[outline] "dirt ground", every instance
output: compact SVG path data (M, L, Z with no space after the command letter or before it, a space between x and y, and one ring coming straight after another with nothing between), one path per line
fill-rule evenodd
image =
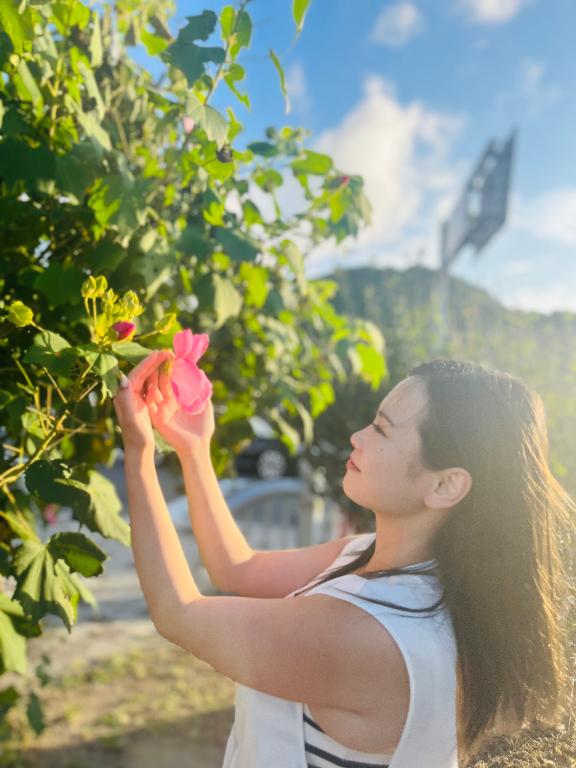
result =
M0 766L14 768L124 768L165 768L184 765L190 768L221 768L227 738L233 721L234 683L178 647L172 645L158 635L148 638L131 649L100 660L87 662L77 661L39 692L46 715L46 730L38 736L30 730L21 714L10 719L14 729L13 738L0 744Z
M46 731L38 736L29 730L23 717L12 717L13 739L0 743L0 765L4 768L115 768L165 768L179 766L190 768L221 768L227 738L233 721L234 683L216 672L209 666L154 633L142 632L142 636L116 654L98 659L85 660L77 659L55 676L52 683L40 691L46 715ZM515 739L496 739L469 764L468 768L576 768L576 739L573 728L556 731L533 731Z

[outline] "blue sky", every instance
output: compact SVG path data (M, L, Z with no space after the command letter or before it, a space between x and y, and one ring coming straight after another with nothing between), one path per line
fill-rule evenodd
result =
M247 88L253 104L250 113L238 101L233 108L246 129L240 144L260 138L268 125L300 125L313 132L307 146L330 153L341 171L362 174L375 212L372 226L339 249L329 243L307 257L307 272L311 278L328 273L336 264L344 268L367 264L404 268L419 263L433 267L438 264L438 224L451 209L477 158L490 138L505 138L514 127L519 131L508 222L478 257L463 252L452 273L486 289L509 307L543 311L576 310L576 98L576 58L573 54L576 7L574 0L404 0L390 3L379 0L312 0L302 34L296 41L290 0L253 0L248 7L255 23L252 46L239 60L247 69ZM271 46L279 53L286 72L292 104L292 112L286 116L276 74L266 54ZM225 3L177 1L177 13L170 25L173 32L185 23L185 18L206 8L219 11ZM223 91L214 105L234 104ZM294 204L295 190L286 190L286 205Z

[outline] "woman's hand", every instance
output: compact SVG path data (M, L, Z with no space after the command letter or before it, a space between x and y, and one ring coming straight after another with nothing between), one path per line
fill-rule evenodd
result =
M124 380L127 384L126 388L121 387L113 401L114 407L121 430L125 449L149 449L154 450L155 444L150 416L144 398L145 392L144 383L158 367L162 363L171 355L170 351L158 351L151 354L137 365Z
M209 398L205 408L201 413L191 414L184 412L178 403L173 392L169 376L161 365L152 370L146 381L146 393L144 399L147 406L152 425L167 443L173 447L177 453L187 453L192 449L202 446L209 446L215 429L214 416L212 403Z

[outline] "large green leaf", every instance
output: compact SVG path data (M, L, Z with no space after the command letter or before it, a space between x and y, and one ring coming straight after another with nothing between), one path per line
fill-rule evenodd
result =
M333 167L333 163L330 157L324 154L317 153L309 150L305 150L304 157L299 158L290 164L294 174L305 174L326 175Z
M28 349L23 358L24 362L36 364L46 367L51 373L64 376L68 376L76 360L76 352L64 338L55 333L48 331L42 331L34 337L34 344Z
M214 30L217 20L216 14L211 11L205 11L199 16L193 16L187 17L188 23L179 33L176 41L163 52L162 59L176 67L184 73L191 88L204 73L206 64L210 63L223 64L225 57L225 50L220 47L202 47L195 44L194 40L206 40Z
M65 561L72 572L78 572L87 577L96 576L103 572L102 563L109 557L102 549L84 535L77 532L64 532L53 535L48 542L49 547L54 556Z
M130 530L128 525L120 516L122 505L114 486L109 480L94 470L79 467L71 468L67 462L60 460L49 461L41 459L32 463L25 473L25 483L29 492L38 495L44 502L53 502L72 509L74 516L91 530L107 538L115 539L129 547L130 541Z
M13 596L22 606L27 615L36 620L49 613L60 617L69 631L76 620L79 592L72 587L72 582L65 578L67 567L61 561L57 562L47 546L42 543L26 541L15 551L14 562L17 583Z
M215 141L219 148L226 143L228 131L228 125L225 119L217 110L210 106L206 106L198 102L191 107L189 113L191 118L197 122L200 127L204 129L209 139Z
M56 175L56 162L55 155L46 146L32 147L25 142L9 138L0 143L0 167L2 171L2 179L9 187L19 180L34 185L41 180L53 180Z
M120 516L122 509L122 504L117 494L114 484L104 476L92 469L88 469L83 474L81 481L73 481L76 487L87 492L74 507L74 516L91 530L100 534L106 538L117 540L126 546L130 546L130 526Z
M235 261L240 262L246 261L253 262L259 254L260 249L257 243L248 236L239 231L234 231L224 228L216 227L214 230L214 235L216 239L222 246L226 254Z
M0 26L9 37L17 53L21 54L28 43L32 41L34 37L34 32L33 27L28 10L21 14L19 11L18 4L15 0L3 0L0 3Z
M73 305L82 302L81 288L86 276L80 269L73 265L64 265L58 262L50 264L44 271L40 273L34 282L34 287L45 295L51 308L63 305Z
M24 476L26 488L31 494L35 494L46 503L56 503L62 506L73 508L81 502L86 494L85 490L74 485L69 482L73 472L67 462L59 460L48 461L44 459L40 459L31 463L27 468Z

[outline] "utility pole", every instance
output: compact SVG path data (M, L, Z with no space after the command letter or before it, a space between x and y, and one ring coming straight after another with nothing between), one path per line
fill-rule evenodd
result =
M465 186L460 198L449 217L441 224L440 241L440 264L437 274L437 294L439 315L437 345L437 353L442 353L449 338L450 326L450 268L465 247L470 245L474 250L476 258L506 222L508 208L511 173L516 141L516 132L514 129L506 141L492 139L485 148Z

